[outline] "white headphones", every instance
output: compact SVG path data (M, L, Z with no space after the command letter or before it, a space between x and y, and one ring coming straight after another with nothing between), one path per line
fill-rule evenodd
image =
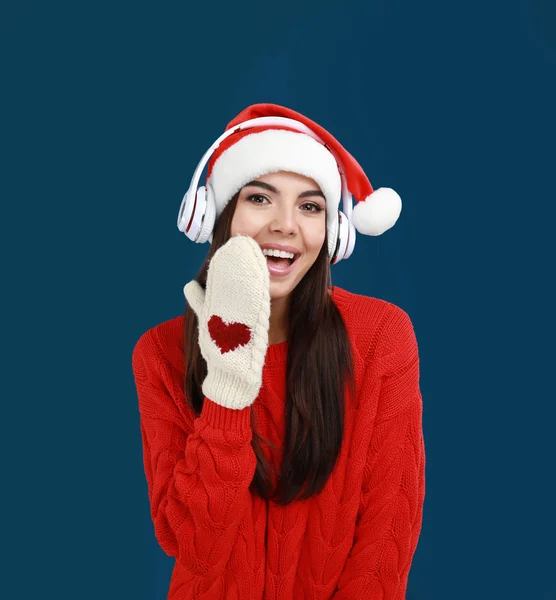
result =
M212 242L212 235L215 219L216 209L213 199L215 194L211 194L211 201L207 202L206 189L203 185L197 188L202 173L211 156L223 140L229 136L241 130L264 125L283 125L300 132L308 135L325 146L334 157L338 166L342 185L342 205L344 212L338 210L338 218L335 222L334 230L329 232L328 249L331 265L351 256L355 245L356 230L351 221L353 206L352 194L348 190L344 167L338 156L322 139L303 123L292 119L281 117L261 117L248 120L231 129L224 132L205 153L194 172L190 185L182 200L177 221L178 229L182 232L191 240L198 243Z

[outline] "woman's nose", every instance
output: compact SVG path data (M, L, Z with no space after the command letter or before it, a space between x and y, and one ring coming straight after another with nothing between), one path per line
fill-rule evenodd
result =
M288 231L294 231L298 228L296 217L294 211L289 209L284 209L279 211L279 214L275 218L272 224L273 229L277 230Z

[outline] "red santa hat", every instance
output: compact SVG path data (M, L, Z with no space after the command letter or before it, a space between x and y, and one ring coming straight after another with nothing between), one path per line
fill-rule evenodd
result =
M226 132L246 121L261 117L282 117L295 120L306 126L322 140L324 144L310 136L285 125L263 125L240 130L225 138L210 158L207 169L207 197L213 196L217 219L226 205L237 192L248 183L262 175L280 171L290 171L315 179L326 199L328 232L334 231L342 192L342 185L339 168L343 168L348 190L357 201L350 219L358 232L365 235L378 236L395 224L401 212L401 199L395 191L389 188L381 188L374 190L365 173L357 161L327 130L298 112L275 104L259 103L248 107L238 114L226 127Z

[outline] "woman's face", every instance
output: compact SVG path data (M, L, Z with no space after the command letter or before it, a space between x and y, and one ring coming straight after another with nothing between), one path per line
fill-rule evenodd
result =
M295 288L318 257L325 239L326 227L326 205L324 196L314 180L292 172L281 171L259 177L242 188L239 195L231 226L231 236L242 234L253 238L260 246L271 243L292 246L301 254L296 260L290 273L286 275L274 275L270 272L270 296L272 300L287 297Z

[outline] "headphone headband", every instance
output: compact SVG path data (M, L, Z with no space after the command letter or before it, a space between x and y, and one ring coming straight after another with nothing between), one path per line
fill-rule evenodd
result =
M211 146L205 153L194 172L187 194L191 193L195 194L203 171L210 159L212 155L224 139L242 130L267 125L281 125L289 127L301 133L308 135L325 146L328 151L333 155L336 161L340 175L342 187L342 200L343 212L350 221L353 209L352 196L348 189L345 174L345 168L342 162L334 150L329 147L319 136L303 123L296 120L283 117L259 117L248 120L224 132Z

